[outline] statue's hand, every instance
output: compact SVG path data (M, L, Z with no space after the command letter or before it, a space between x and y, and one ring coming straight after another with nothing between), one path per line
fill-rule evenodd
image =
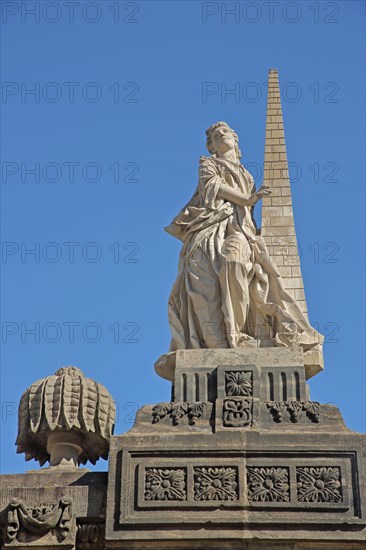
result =
M261 199L263 196L267 196L271 194L272 192L272 191L268 185L263 184L257 192L260 196Z
M268 185L262 185L258 191L251 195L250 199L250 205L253 206L264 196L266 196L270 195L272 191L271 190Z

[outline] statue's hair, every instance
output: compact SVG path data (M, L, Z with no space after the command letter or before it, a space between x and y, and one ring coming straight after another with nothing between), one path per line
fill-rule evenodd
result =
M224 126L229 129L233 136L235 140L235 150L238 161L241 157L241 152L238 143L239 143L238 136L234 130L224 121L220 121L210 126L206 131L207 138L206 145L208 151L214 156L217 154L212 143L212 132L220 126Z

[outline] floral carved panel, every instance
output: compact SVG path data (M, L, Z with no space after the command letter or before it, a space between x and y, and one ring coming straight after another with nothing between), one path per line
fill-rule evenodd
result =
M248 498L250 502L290 502L289 481L289 472L288 468L280 467L247 467L247 474Z
M199 501L233 501L238 500L238 469L235 467L199 467L194 469L194 500Z
M299 502L319 503L317 502L336 503L342 502L342 492L340 467L296 467L297 485L297 497Z
M148 501L182 501L186 500L186 471L182 468L147 468L145 471L145 487L144 498Z
M227 396L251 396L253 391L252 382L252 372L248 371L229 371L225 373L225 391Z

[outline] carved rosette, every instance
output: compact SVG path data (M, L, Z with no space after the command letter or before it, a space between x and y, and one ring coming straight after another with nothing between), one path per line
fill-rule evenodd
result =
M248 467L247 472L248 496L249 501L256 502L287 502L290 500L289 485L289 472L287 468L279 467Z
M297 497L299 502L307 502L311 503L322 502L333 502L337 503L342 501L342 494L340 468L338 467L299 467L296 469L297 479Z
M145 487L144 498L148 501L182 501L186 499L186 473L184 468L148 468L145 472Z
M237 489L238 485L237 480L238 475L237 468L231 467L201 467L199 468L194 468L194 500L199 501L229 501L238 500L238 494Z
M248 396L252 395L252 372L248 371L230 371L225 373L225 390L227 396Z
M62 453L65 451L71 455L64 459L74 466L78 463L85 464L88 460L94 464L101 457L106 459L108 455L109 441L113 431L115 416L115 405L111 396L104 386L89 378L86 378L79 368L69 366L60 369L53 375L35 382L24 392L20 401L18 412L18 434L16 442L18 454L24 452L27 460L35 459L42 465L49 461L54 465L62 463L63 459Z

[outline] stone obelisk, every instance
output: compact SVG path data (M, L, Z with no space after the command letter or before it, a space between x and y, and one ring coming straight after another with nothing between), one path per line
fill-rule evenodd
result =
M269 69L268 92L264 165L264 174L263 183L269 185L272 191L271 195L263 197L262 208L262 226L261 233L274 261L280 272L288 292L296 301L302 312L307 317L307 307L302 276L294 221L290 183L282 113L278 73L277 69Z

